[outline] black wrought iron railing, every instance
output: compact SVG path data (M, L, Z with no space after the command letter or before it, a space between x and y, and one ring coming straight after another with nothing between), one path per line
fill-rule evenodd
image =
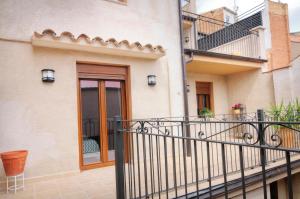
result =
M176 119L160 119L125 121L115 118L114 129L115 129L117 198L213 198L222 197L227 198L240 195L245 199L251 190L251 186L262 187L264 198L268 195L268 183L275 177L279 175L287 176L288 197L293 199L292 178L292 170L300 166L300 122L265 121L263 111L259 111L254 118L247 120L238 120L224 121L211 119L206 121L194 120L189 121Z
M189 12L183 11L183 20L187 23L191 23L191 28L186 28L184 32L185 38L185 49L192 49L209 52L223 54L233 55L258 59L261 58L260 47L259 32L255 28L262 25L262 12L260 11L238 21L234 23L228 23L221 20L216 19L201 15L199 15Z

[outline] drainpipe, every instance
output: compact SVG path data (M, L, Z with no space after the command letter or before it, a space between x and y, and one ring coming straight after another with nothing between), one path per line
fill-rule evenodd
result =
M186 84L187 86L186 71L186 67L184 51L183 31L182 16L182 11L181 0L178 0L178 11L179 19L180 37L180 45L181 57L182 75L183 91L184 109L184 118L185 124L187 124L189 122L189 118L188 101L187 89ZM190 140L187 140L187 156L190 156L191 154L191 145ZM187 125L185 125L184 131L185 129L185 135L183 136L190 137L190 130L189 125Z

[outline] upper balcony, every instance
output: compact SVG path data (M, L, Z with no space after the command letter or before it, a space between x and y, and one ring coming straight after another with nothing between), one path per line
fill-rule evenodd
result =
M223 54L240 56L245 57L261 59L259 36L259 29L262 25L262 13L258 12L246 18L231 24L231 23L208 17L201 15L195 14L187 11L183 11L184 29L184 33L185 49L190 49L211 52Z
M262 11L259 11L249 16L239 20L233 14L233 20L225 22L222 17L221 18L213 18L206 15L200 15L187 11L183 11L182 15L183 21L183 36L185 53L190 56L194 55L206 57L201 63L207 62L207 57L221 59L230 59L231 63L238 60L237 66L246 64L241 62L246 62L250 63L249 67L236 67L229 70L229 73L238 72L251 69L252 68L261 68L261 63L265 62L263 38L264 38L264 32L262 26ZM218 64L224 63L224 60L217 60ZM235 63L227 65L235 65ZM220 9L226 9L225 7ZM195 66L195 63L191 64Z

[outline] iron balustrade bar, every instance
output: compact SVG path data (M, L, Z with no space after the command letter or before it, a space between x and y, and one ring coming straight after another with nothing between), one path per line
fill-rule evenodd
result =
M177 197L178 196L177 183L176 171L177 172L176 166L176 162L175 149L175 138L172 138L172 154L173 160L172 158L173 162L173 168L174 174L173 172L174 183L175 193L175 197Z
M288 197L289 199L293 199L293 187L292 180L291 167L290 152L288 151L286 151L286 163L287 169L288 181L287 179L288 183Z
M246 199L246 187L245 182L244 167L244 163L243 154L243 150L242 146L239 146L240 165L241 175L242 187L243 199Z
M198 162L197 147L197 143L194 139L194 148L195 162L196 178L196 186L197 198L199 198L199 181L198 166Z
M226 162L225 164L226 160L225 151L225 145L223 144L221 145L222 149L221 147L222 151L222 166L223 170L224 182L225 195L225 199L228 199L228 195L227 180L227 179Z
M210 147L209 142L206 143L207 153L207 168L208 174L209 190L209 195L211 199L212 196L212 187L211 176L211 172L210 157L210 150L209 152Z
M116 180L116 195L118 199L124 199L125 197L125 192L124 187L125 183L124 172L124 162L123 143L123 138L124 134L119 130L122 129L122 124L121 117L115 117L114 120L114 124L115 144L115 150L119 152L120 153L116 153L115 158L116 156L115 160Z
M226 123L231 124L235 123L246 124L262 124L279 125L283 126L290 125L299 125L299 122L294 121L290 122L270 121L241 121L237 120L223 121L214 121L210 120L204 121L199 121L191 120L187 123L190 124L199 124L203 123L212 124L222 124ZM170 123L179 123L184 122L181 120L164 120L159 122ZM132 121L137 123L138 122L155 122L157 121L145 120L132 120ZM123 122L127 122L126 121L123 121ZM128 122L130 122L131 121L127 121Z
M186 11L182 11L183 15L186 16L191 16L195 18L201 17L211 21L215 21L213 22L219 25L227 24L229 25L232 23L221 21L223 20L220 20L209 17L199 14L194 13L192 12Z
M242 146L247 147L256 148L259 146L257 145L252 145L240 143L224 141L210 140L195 138L178 136L170 135L158 135L158 134L154 136L156 137L160 137L175 138L184 140L188 140L192 141L196 140L204 142L212 143L217 144L222 144L222 143L227 145ZM300 149L291 148L291 149L284 148L280 147L273 147L266 145L262 145L258 148L273 150L280 151L287 151L296 153L300 153ZM119 132L128 133L132 133L136 134L136 132L134 131L130 131L124 130Z

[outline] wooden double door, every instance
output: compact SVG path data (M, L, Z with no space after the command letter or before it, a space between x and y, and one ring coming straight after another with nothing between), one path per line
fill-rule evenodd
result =
M80 112L79 110L80 126L79 124L80 131L79 135L80 153L80 165L81 169L87 169L113 165L115 160L114 131L113 124L114 116L120 116L125 120L127 117L127 99L126 95L127 75L127 70L124 74L124 67L103 66L95 65L78 64L77 67L78 72L79 96L79 104Z

